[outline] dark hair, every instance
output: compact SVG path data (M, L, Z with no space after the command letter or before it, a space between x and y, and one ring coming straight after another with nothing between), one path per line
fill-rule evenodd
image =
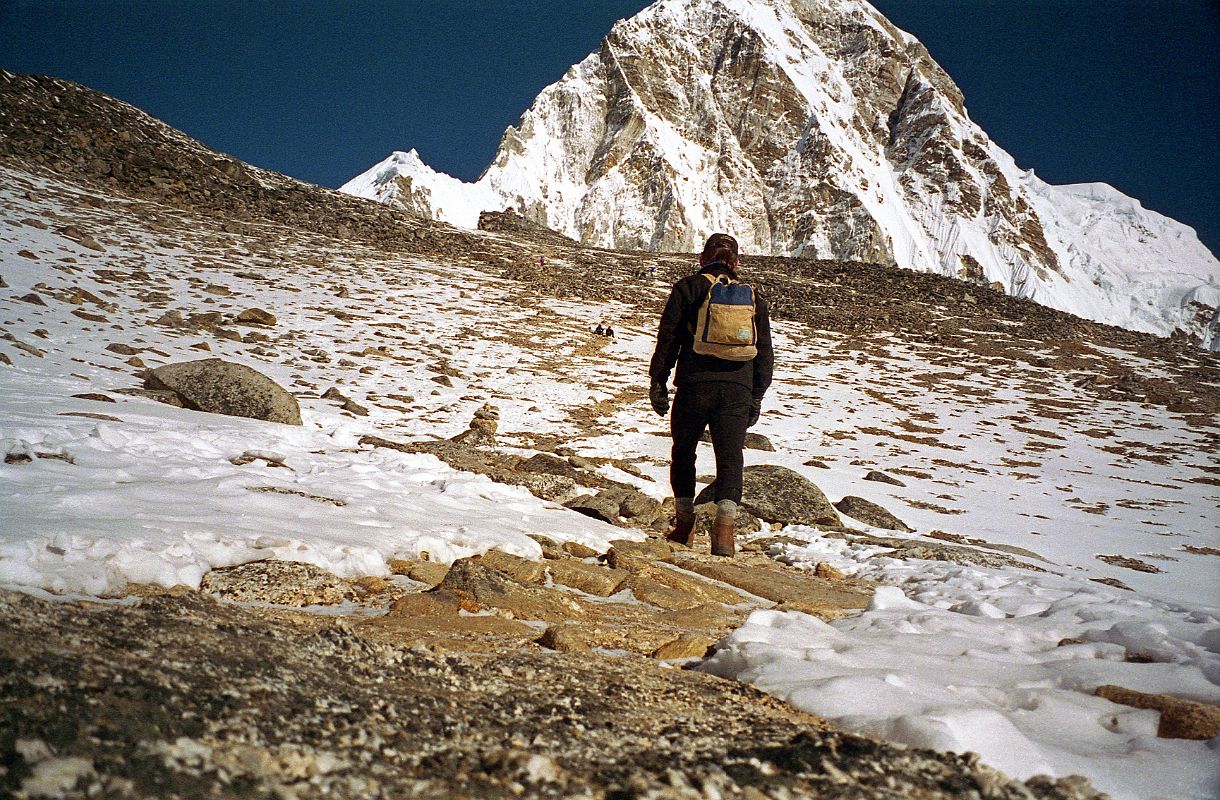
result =
M723 233L713 233L707 240L703 252L706 255L711 255L714 250L721 248L728 248L735 258L739 252L738 244L735 238L730 235Z
M715 233L709 237L701 255L701 261L706 264L720 262L734 268L739 261L739 252L737 240L730 235L722 233Z
M738 260L738 256L734 251L727 247L722 246L714 249L710 254L705 251L705 264L720 262L732 268L736 267Z

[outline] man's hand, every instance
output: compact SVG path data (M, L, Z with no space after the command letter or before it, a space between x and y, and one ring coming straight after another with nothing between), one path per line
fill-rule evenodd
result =
M663 383L653 382L650 387L649 398L653 409L659 416L664 417L669 411L670 405L667 386Z
M748 422L747 427L753 427L759 420L761 413L762 398L756 398L758 397L752 399L750 407Z

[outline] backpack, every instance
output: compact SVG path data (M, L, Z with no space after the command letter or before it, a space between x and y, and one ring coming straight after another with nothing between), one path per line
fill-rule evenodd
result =
M735 281L725 275L718 276L702 273L711 283L710 289L699 310L694 333L693 349L696 354L712 356L731 361L749 361L757 356L757 335L755 325L755 302L753 289L749 285Z

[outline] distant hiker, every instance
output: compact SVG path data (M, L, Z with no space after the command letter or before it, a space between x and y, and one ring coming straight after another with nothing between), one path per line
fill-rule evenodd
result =
M671 420L672 449L670 479L676 506L675 528L666 538L689 546L694 541L694 502L696 450L705 429L710 426L716 464L715 499L718 507L711 534L711 550L714 555L733 556L737 506L741 500L744 467L743 452L746 430L759 419L762 399L772 380L773 357L767 305L751 287L738 281L738 244L732 236L718 233L710 236L699 259L701 270L674 283L659 325L656 348L650 363L650 402L655 412L664 417L670 407L667 382L676 363L676 393Z
M600 322L594 329L594 334L599 336L604 335L604 329Z
M656 268L655 264L651 264L649 269L650 271L649 273L651 278L656 278Z
M539 257L539 267L544 269L545 265L545 257L541 255Z
M604 334L606 337L613 338L615 336L613 328L608 324L605 329Z

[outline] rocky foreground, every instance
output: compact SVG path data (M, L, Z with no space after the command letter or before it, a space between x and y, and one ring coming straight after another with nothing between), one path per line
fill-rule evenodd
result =
M171 798L204 797L369 797L794 798L1098 798L1083 779L1011 781L972 757L906 749L826 729L819 721L749 687L626 653L557 652L523 642L505 644L504 617L467 611L446 615L453 630L436 633L498 642L494 653L448 651L427 644L434 635L416 628L421 617L396 603L385 617L364 620L235 605L209 594L185 590L144 596L133 603L49 602L13 592L0 592L0 759L0 793L10 797ZM431 601L473 606L490 591L528 593L529 586L473 560ZM249 586L275 586L264 577Z

